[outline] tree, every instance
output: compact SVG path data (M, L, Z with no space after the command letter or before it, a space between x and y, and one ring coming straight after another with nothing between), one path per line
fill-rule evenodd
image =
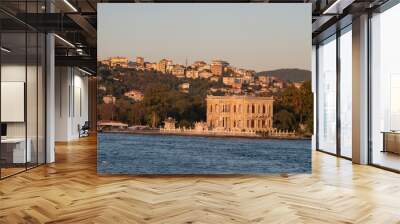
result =
M312 134L313 114L313 97L311 89L311 82L306 80L298 90L294 85L290 85L282 90L275 96L274 109L274 118L277 116L284 116L278 113L282 111L287 111L284 114L288 115L289 114L295 118L295 123L292 130L298 130L300 124L306 125L306 131ZM284 118L280 117L278 118L281 120ZM274 126L279 129L280 126ZM288 125L282 125L286 127ZM285 119L290 120L291 118Z
M274 118L274 127L280 130L287 130L291 131L296 130L297 126L296 121L294 114L289 112L286 110L282 110L275 114L274 114L273 120Z
M307 81L302 84L302 85L300 89L300 93L302 101L302 105L301 109L300 114L302 117L301 123L305 122L307 129L308 132L311 133L313 132L313 94L311 88L311 81Z

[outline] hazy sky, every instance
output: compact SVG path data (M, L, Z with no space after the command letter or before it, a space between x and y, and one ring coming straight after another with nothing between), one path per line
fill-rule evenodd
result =
M311 64L311 4L266 4L260 3L246 4L166 4L145 3L141 4L117 3L98 3L98 56L100 60L112 56L124 56L133 60L137 56L143 56L146 61L154 62L164 58L172 59L174 63L185 64L186 58L189 64L197 60L202 60L209 62L214 59L224 59L234 66L258 71L285 68L298 68L310 70Z

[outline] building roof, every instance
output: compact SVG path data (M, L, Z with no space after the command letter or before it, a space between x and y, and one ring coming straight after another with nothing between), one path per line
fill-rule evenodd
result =
M207 95L206 100L225 100L230 99L253 100L263 100L263 101L267 100L272 101L274 100L273 97L264 97L254 96L244 95L226 96L217 96Z

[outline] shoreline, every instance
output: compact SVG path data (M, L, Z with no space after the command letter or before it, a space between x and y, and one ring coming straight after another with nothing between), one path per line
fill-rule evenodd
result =
M169 136L167 135L176 136L181 136L202 137L224 138L236 138L257 139L261 139L282 140L311 140L311 137L293 136L294 137L282 136L283 137L277 136L264 136L266 137L260 136L238 135L227 135L215 134L193 133L184 133L161 132L158 130L140 130L120 131L116 131L110 130L112 131L105 131L99 132L97 133L116 134L130 134L151 135L164 135Z

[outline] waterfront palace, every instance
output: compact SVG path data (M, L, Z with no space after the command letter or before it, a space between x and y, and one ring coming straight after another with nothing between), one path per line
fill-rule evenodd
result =
M273 131L273 97L241 96L207 96L206 100L207 102L207 124L210 129L224 131L247 131L245 132L253 131L268 132Z

